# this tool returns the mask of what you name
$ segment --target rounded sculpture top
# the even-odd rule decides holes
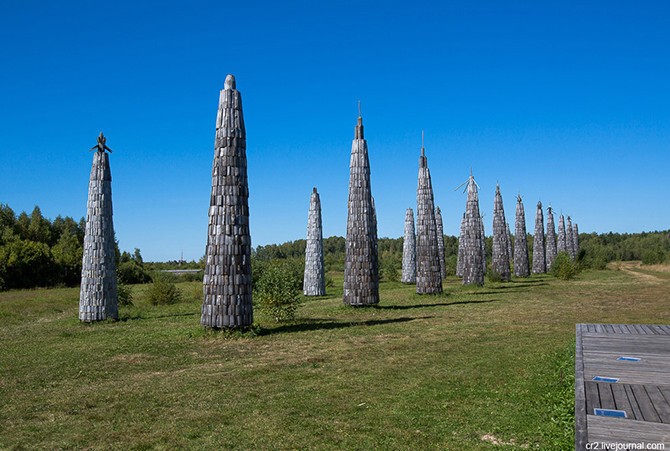
[[[228,74],[230,75],[227,75],[224,83],[224,89],[236,89],[236,83],[235,78],[232,74]]]

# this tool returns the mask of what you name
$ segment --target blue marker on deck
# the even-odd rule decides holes
[[[627,414],[625,411],[621,410],[607,409],[599,408],[595,408],[594,410],[594,414],[598,416],[612,417],[619,418],[627,418]]]
[[[615,360],[622,361],[639,362],[641,359],[636,357],[622,356],[620,356]]]
[[[619,378],[612,377],[596,376],[591,380],[598,382],[615,383],[619,382]]]

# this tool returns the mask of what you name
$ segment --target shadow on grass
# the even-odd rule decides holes
[[[490,300],[481,300],[461,301],[438,303],[424,304],[404,305],[376,306],[375,308],[379,309],[396,310],[403,310],[424,308],[437,307],[451,306],[455,305],[474,304],[496,302],[499,300],[492,299]]]
[[[155,315],[145,316],[141,314],[136,314],[120,315],[119,320],[117,321],[124,322],[134,320],[146,320],[166,318],[176,317],[195,316],[201,314],[198,312],[183,312],[179,313],[175,313],[159,315]]]
[[[402,323],[422,319],[429,319],[433,316],[424,316],[422,317],[406,317],[383,320],[374,320],[360,321],[344,322],[328,320],[313,319],[297,324],[283,325],[270,329],[262,328],[258,335],[269,335],[281,333],[300,332],[320,330],[329,330],[363,326],[373,326],[396,323]]]

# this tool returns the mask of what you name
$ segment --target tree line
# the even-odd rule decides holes
[[[69,216],[63,217],[59,215],[53,221],[44,217],[39,207],[35,206],[30,214],[23,212],[18,215],[6,204],[0,204],[0,290],[5,289],[62,286],[76,286],[80,284],[85,228],[85,218],[76,220]],[[150,274],[144,263],[139,249],[135,249],[133,253],[119,251],[118,242],[115,242],[117,273],[122,283],[143,283],[151,280]]]
[[[18,215],[6,204],[0,204],[0,290],[5,289],[57,286],[77,286],[80,282],[85,220],[59,216],[52,220],[45,218],[37,205],[30,214],[23,212]],[[577,260],[582,268],[603,269],[611,261],[639,260],[646,264],[670,262],[670,230],[638,233],[579,233],[580,250]],[[119,251],[118,243],[115,243],[118,276],[121,282],[129,284],[150,282],[154,271],[179,268],[204,269],[204,257],[197,261],[144,262],[140,250],[136,248],[133,253]],[[280,244],[258,246],[252,250],[252,262],[259,263],[278,260],[292,260],[299,266],[304,260],[306,240],[301,239]],[[401,272],[403,238],[379,238],[378,243],[379,260],[381,276],[384,280],[398,280]],[[326,271],[343,271],[345,251],[345,237],[334,236],[323,239]],[[455,275],[458,250],[458,237],[445,235],[445,257],[447,274]],[[487,259],[491,261],[492,237],[486,237]],[[532,259],[533,238],[529,233],[527,242],[529,254]]]

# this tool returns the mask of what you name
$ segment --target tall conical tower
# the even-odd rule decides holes
[[[434,294],[442,292],[441,268],[439,258],[437,227],[435,216],[434,201],[431,178],[424,147],[422,145],[419,163],[417,197],[417,241],[416,245],[417,263],[416,293],[421,294]]]
[[[550,270],[556,257],[557,251],[556,235],[555,228],[553,210],[551,206],[549,206],[548,209],[547,225],[546,246],[546,264],[547,270]]]
[[[508,251],[508,255],[510,259],[510,264],[513,264],[514,254],[514,249],[511,231],[510,228],[509,222],[507,222],[506,227],[506,236]]]
[[[416,241],[414,219],[413,210],[409,207],[406,212],[404,231],[402,270],[402,275],[401,282],[406,283],[416,283]]]
[[[465,249],[464,242],[465,238],[466,216],[464,211],[462,218],[459,237],[458,242],[457,263],[456,272],[456,276],[462,278],[463,276],[465,261]]]
[[[511,280],[510,261],[510,257],[508,253],[508,240],[505,215],[503,205],[503,200],[501,194],[499,185],[496,185],[496,191],[494,201],[493,226],[492,261],[492,271],[500,276],[502,282]]]
[[[544,242],[544,221],[543,216],[542,203],[538,201],[535,221],[535,225],[533,245],[533,253],[532,272],[535,274],[546,273],[545,243]]]
[[[575,255],[579,255],[579,235],[578,226],[575,222],[575,224],[573,224],[573,246],[575,253]]]
[[[377,304],[379,300],[379,277],[378,268],[376,218],[370,184],[370,167],[367,144],[364,138],[364,128],[361,115],[359,115],[351,150],[347,229],[345,249],[345,262],[343,302],[348,305],[355,306],[365,306]]]
[[[445,253],[444,235],[443,228],[443,222],[440,208],[438,206],[435,213],[436,227],[437,238],[438,252],[439,261],[440,265],[440,273],[442,279],[446,278]]]
[[[305,260],[305,267],[303,285],[303,291],[305,296],[323,296],[326,294],[325,285],[325,277],[322,228],[322,222],[320,196],[315,186],[311,195],[308,218]]]
[[[564,216],[562,214],[559,216],[558,235],[557,248],[557,252],[564,252],[568,253],[568,248],[567,248],[565,224]]]
[[[249,193],[247,176],[246,137],[240,92],[236,88],[236,82],[233,75],[228,75],[220,94],[216,125],[215,149],[214,154],[206,252],[206,262],[203,283],[204,299],[202,308],[201,325],[214,328],[230,328],[251,326],[253,320],[251,257],[251,240],[249,226],[249,210],[248,203]]]
[[[478,201],[478,188],[476,183],[472,174],[467,183],[467,196],[465,218],[465,232],[463,241],[464,253],[463,284],[466,285],[472,284],[479,285],[484,285],[484,277],[482,257],[482,248],[481,237],[482,233],[481,218]]]
[[[576,254],[574,247],[574,242],[572,222],[570,216],[568,216],[566,226],[566,244],[567,252],[574,261]]]
[[[487,270],[486,247],[485,235],[484,220],[484,216],[480,214],[480,228],[481,230],[480,237],[482,260],[482,264],[483,274],[486,275]]]
[[[514,274],[518,277],[527,277],[530,275],[529,264],[529,259],[527,245],[527,237],[524,207],[522,201],[521,195],[518,195],[517,199],[515,229],[515,242],[514,265]]]
[[[112,180],[108,154],[104,150],[112,151],[106,145],[106,139],[102,131],[97,139],[97,144],[91,150],[95,149],[90,176],[83,253],[79,311],[79,320],[87,322],[104,320],[108,318],[118,319],[118,302],[114,240],[113,213],[111,184]]]

